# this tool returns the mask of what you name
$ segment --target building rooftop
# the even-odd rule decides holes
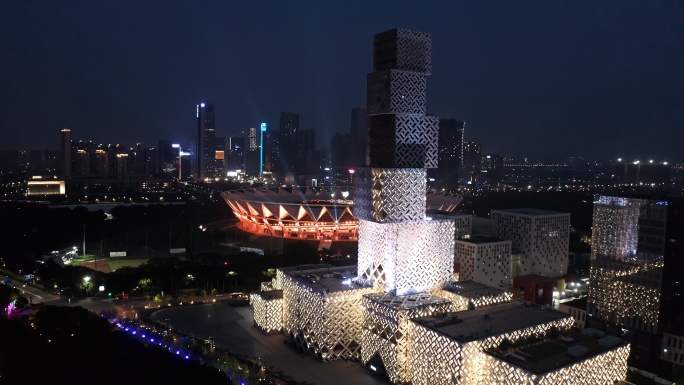
[[[568,213],[546,210],[530,208],[516,208],[514,209],[504,209],[492,210],[492,212],[501,212],[517,214],[531,216],[539,216],[562,215],[570,215]]]
[[[540,374],[566,366],[626,345],[626,342],[617,337],[611,336],[597,338],[583,333],[577,329],[549,333],[546,338],[540,339],[534,338],[518,341],[514,344],[505,343],[494,349],[490,349],[487,353],[501,360],[519,367],[535,374]]]
[[[281,290],[270,290],[268,291],[260,291],[253,294],[254,295],[260,296],[262,299],[267,300],[282,299],[283,297],[283,291]]]
[[[473,281],[467,280],[469,281],[459,281],[448,283],[443,289],[469,299],[491,296],[497,296],[507,291],[498,288],[489,286]]]
[[[520,281],[524,281],[530,283],[543,283],[555,280],[553,278],[547,277],[541,275],[535,274],[529,274],[520,276],[514,278],[514,283]]]
[[[437,297],[427,293],[411,294],[398,296],[387,293],[372,293],[365,296],[371,299],[389,307],[400,310],[405,309],[418,308],[435,304],[448,303],[449,301],[439,297]]]
[[[502,239],[497,237],[493,237],[481,235],[477,235],[462,239],[458,240],[460,241],[475,244],[483,244],[488,243],[502,242],[506,241]]]
[[[535,326],[565,318],[572,318],[568,314],[520,301],[513,301],[480,308],[475,310],[469,310],[442,315],[417,318],[411,321],[429,328],[460,342],[465,343]]]
[[[586,296],[581,298],[572,300],[571,301],[561,302],[560,304],[568,306],[574,308],[586,311],[587,310],[588,300],[588,296],[587,298]]]
[[[313,264],[290,267],[280,268],[283,273],[305,282],[311,287],[320,291],[326,293],[358,289],[366,286],[355,283],[357,265],[337,267],[327,264]]]

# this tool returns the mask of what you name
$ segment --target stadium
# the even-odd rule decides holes
[[[233,210],[240,222],[240,229],[253,234],[291,239],[330,241],[358,241],[358,222],[353,215],[353,199],[351,187],[329,186],[325,187],[252,188],[232,190],[221,193],[222,197]],[[453,212],[463,198],[458,195],[439,193],[427,193],[426,198],[426,211]]]

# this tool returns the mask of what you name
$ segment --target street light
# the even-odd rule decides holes
[[[85,287],[88,295],[89,295],[90,280],[90,276],[87,276],[83,278],[84,284]]]

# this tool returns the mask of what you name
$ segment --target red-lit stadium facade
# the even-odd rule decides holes
[[[353,215],[353,200],[351,188],[331,186],[327,187],[254,188],[226,191],[221,194],[240,221],[240,229],[254,234],[303,240],[358,241],[358,222]],[[462,200],[462,196],[439,193],[428,193],[426,197],[426,210],[434,211],[453,212]]]

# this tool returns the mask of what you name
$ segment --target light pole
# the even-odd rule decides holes
[[[84,223],[83,225],[83,257],[84,259],[86,255],[85,254],[85,229],[86,225]]]
[[[84,285],[86,289],[88,296],[89,294],[90,280],[90,276],[87,276],[83,278],[84,282]]]

